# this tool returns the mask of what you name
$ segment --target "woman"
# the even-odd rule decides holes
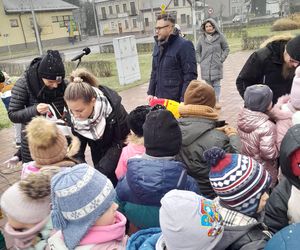
[[[229,49],[228,44],[225,38],[219,29],[215,20],[208,18],[210,19],[205,20],[201,26],[201,32],[196,48],[196,53],[197,61],[200,65],[201,69],[201,78],[213,87],[215,91],[217,101],[216,108],[220,109],[221,107],[219,103],[221,90],[220,80],[223,78],[223,63],[227,57],[229,53]]]
[[[123,147],[123,143],[129,132],[127,124],[127,113],[121,102],[121,97],[115,91],[103,86],[99,86],[96,77],[85,69],[81,68],[72,72],[70,80],[71,82],[67,87],[65,91],[64,98],[68,106],[70,114],[70,121],[73,134],[77,136],[81,142],[80,150],[77,156],[81,161],[85,161],[84,155],[87,143],[90,146],[92,158],[95,168],[108,177],[114,185],[118,182],[115,174],[115,170]]]

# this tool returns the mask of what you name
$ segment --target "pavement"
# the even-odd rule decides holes
[[[236,127],[237,116],[241,107],[243,106],[243,102],[236,89],[235,82],[237,76],[245,62],[251,53],[251,51],[241,51],[229,55],[224,64],[224,77],[222,81],[222,90],[220,103],[222,107],[220,114],[220,119],[223,119],[232,126]],[[19,180],[21,167],[12,170],[5,167],[2,163],[13,155],[16,151],[14,144],[14,128],[9,128],[0,130],[0,192],[0,196],[10,185]],[[122,102],[127,111],[130,111],[138,105],[146,104],[146,94],[148,83],[146,83],[121,92]],[[91,158],[88,150],[87,152],[87,159],[90,164],[91,162]],[[4,220],[0,221],[0,227],[4,222]]]

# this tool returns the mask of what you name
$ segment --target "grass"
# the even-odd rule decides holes
[[[7,128],[9,128],[12,124],[9,119],[7,113],[7,112],[4,105],[2,101],[0,101],[0,129]]]

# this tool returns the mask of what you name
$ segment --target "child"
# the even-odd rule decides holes
[[[279,162],[283,176],[282,180],[279,183],[274,189],[266,206],[265,222],[272,232],[274,233],[291,223],[299,223],[300,221],[299,199],[300,199],[300,162],[300,124],[297,124],[289,129],[283,139],[281,145]]]
[[[123,148],[115,173],[119,181],[126,173],[127,171],[127,163],[128,159],[136,155],[142,155],[145,151],[143,135],[143,125],[145,121],[147,115],[150,111],[150,106],[146,105],[142,105],[144,106],[139,106],[130,112],[127,118],[128,127],[130,128],[131,132],[127,138],[128,145]]]
[[[275,120],[276,124],[277,139],[276,140],[278,149],[280,149],[281,142],[288,129],[293,126],[292,122],[292,118],[294,114],[297,110],[300,110],[300,96],[299,98],[300,92],[300,67],[298,67],[295,72],[295,74],[292,85],[290,95],[285,95],[279,98],[277,102],[274,106],[270,113],[271,117]]]
[[[159,226],[159,215],[160,201],[164,194],[173,189],[189,190],[198,192],[198,186],[194,179],[188,176],[184,164],[175,160],[175,156],[179,152],[181,144],[181,132],[177,121],[169,110],[156,110],[149,113],[143,126],[144,143],[146,150],[145,154],[141,156],[129,159],[127,172],[124,178],[119,181],[116,190],[120,209],[132,224],[141,229]]]
[[[54,228],[60,230],[49,239],[49,245],[51,249],[66,250],[80,249],[125,249],[127,238],[125,231],[126,218],[121,213],[117,212],[118,205],[114,203],[115,195],[115,191],[111,182],[108,178],[93,168],[85,164],[79,164],[72,168],[68,168],[62,171],[53,177],[51,183],[51,195],[52,207],[51,216]]]
[[[278,149],[276,143],[276,133],[275,124],[269,120],[267,113],[271,108],[273,95],[272,91],[267,85],[256,85],[248,86],[244,94],[244,107],[239,114],[237,123],[238,127],[238,133],[242,142],[242,153],[254,159],[264,166],[265,168],[270,174],[272,178],[272,188],[276,185],[277,181],[278,169],[277,165]]]
[[[27,178],[16,183],[4,192],[1,198],[1,208],[7,217],[7,222],[4,229],[7,235],[13,238],[14,242],[14,247],[17,249],[45,249],[47,245],[47,240],[51,232],[52,228],[50,217],[50,176],[46,174],[40,173],[39,174],[29,175]]]
[[[225,226],[221,249],[263,249],[270,236],[269,232],[265,233],[266,227],[262,223],[258,221],[258,217],[262,215],[261,213],[268,198],[267,191],[271,183],[271,175],[260,164],[250,157],[238,154],[226,154],[224,150],[214,147],[204,152],[204,156],[211,167],[209,178],[212,186],[215,192],[218,196],[215,200],[217,208],[223,219]]]
[[[72,144],[68,147],[67,139],[58,128],[55,123],[51,122],[47,120],[43,117],[35,117],[26,127],[26,129],[31,156],[34,161],[24,164],[22,169],[21,178],[24,178],[30,173],[38,172],[42,166],[47,166],[54,165],[62,168],[74,166],[77,162],[72,158],[78,152],[80,144],[78,139],[74,136],[73,139]]]
[[[222,238],[224,230],[222,218],[217,211],[215,206],[212,201],[189,191],[179,190],[174,189],[168,192],[161,200],[161,206],[159,214],[160,220],[161,232],[159,228],[152,228],[140,231],[131,236],[128,241],[127,250],[151,249],[155,250],[199,250],[203,249],[208,250],[214,249],[218,245],[222,243]],[[144,247],[149,246],[148,249]]]

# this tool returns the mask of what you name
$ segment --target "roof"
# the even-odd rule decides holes
[[[29,12],[31,11],[30,2],[32,1],[34,11],[52,11],[65,10],[69,10],[78,9],[78,7],[69,3],[62,1],[63,0],[3,0],[3,4],[5,12],[8,13]]]

